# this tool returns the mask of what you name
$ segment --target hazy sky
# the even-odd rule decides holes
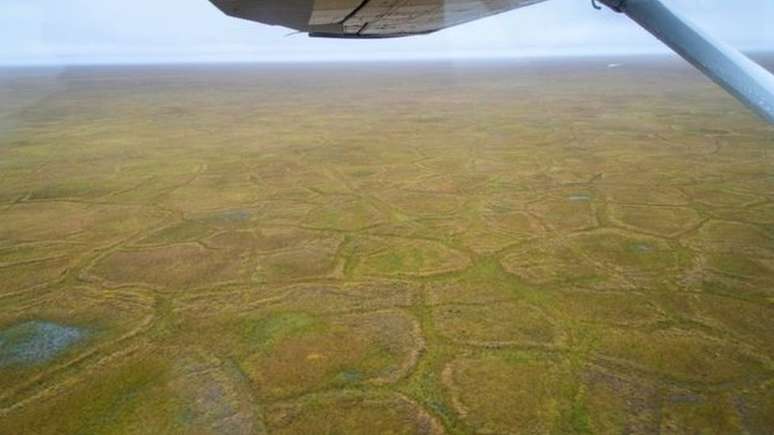
[[[206,0],[0,0],[0,63],[6,64],[215,61],[366,59],[470,56],[474,57],[561,54],[615,54],[663,51],[660,44],[622,15],[591,9],[590,0],[553,0],[425,36],[389,40],[367,41],[310,39],[304,35],[286,36],[290,30],[226,17]],[[673,4],[706,30],[740,48],[758,50],[774,49],[774,0],[665,0]]]

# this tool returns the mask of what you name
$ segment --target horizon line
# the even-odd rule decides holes
[[[306,55],[288,56],[215,56],[141,57],[131,58],[112,57],[73,59],[54,59],[34,60],[22,59],[6,61],[0,60],[0,68],[49,67],[104,66],[180,65],[273,64],[327,63],[377,63],[437,61],[521,60],[576,58],[643,57],[651,56],[672,58],[679,57],[671,51],[658,48],[641,48],[621,50],[581,50],[569,49],[547,50],[502,50],[482,52],[478,51],[410,52],[406,53],[395,52],[361,56],[342,54],[327,56],[310,56]],[[774,49],[766,47],[743,50],[747,56],[765,55],[774,53]]]

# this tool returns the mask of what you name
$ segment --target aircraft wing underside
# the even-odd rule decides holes
[[[280,25],[316,36],[340,38],[382,38],[424,34],[496,14],[542,2],[543,0],[209,0],[228,15],[272,25]],[[597,2],[629,17],[651,33],[767,121],[774,124],[774,75],[733,48],[713,38],[691,23],[664,0],[595,0],[592,4],[598,8]]]
[[[312,36],[348,38],[378,38],[430,33],[438,30],[540,2],[545,0],[286,0],[282,1],[260,0],[210,0],[219,8],[228,15],[274,25],[280,25],[308,33]]]

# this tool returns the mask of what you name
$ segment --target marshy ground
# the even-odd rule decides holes
[[[654,58],[517,62],[117,67],[1,70],[0,75],[0,382],[0,433],[623,433],[770,433],[774,428],[774,131],[697,73],[677,61]]]

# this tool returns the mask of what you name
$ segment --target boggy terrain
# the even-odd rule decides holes
[[[0,433],[296,433],[770,433],[774,427],[774,131],[697,73],[673,60],[631,58],[518,62],[119,67],[3,70],[0,74],[0,428]]]

